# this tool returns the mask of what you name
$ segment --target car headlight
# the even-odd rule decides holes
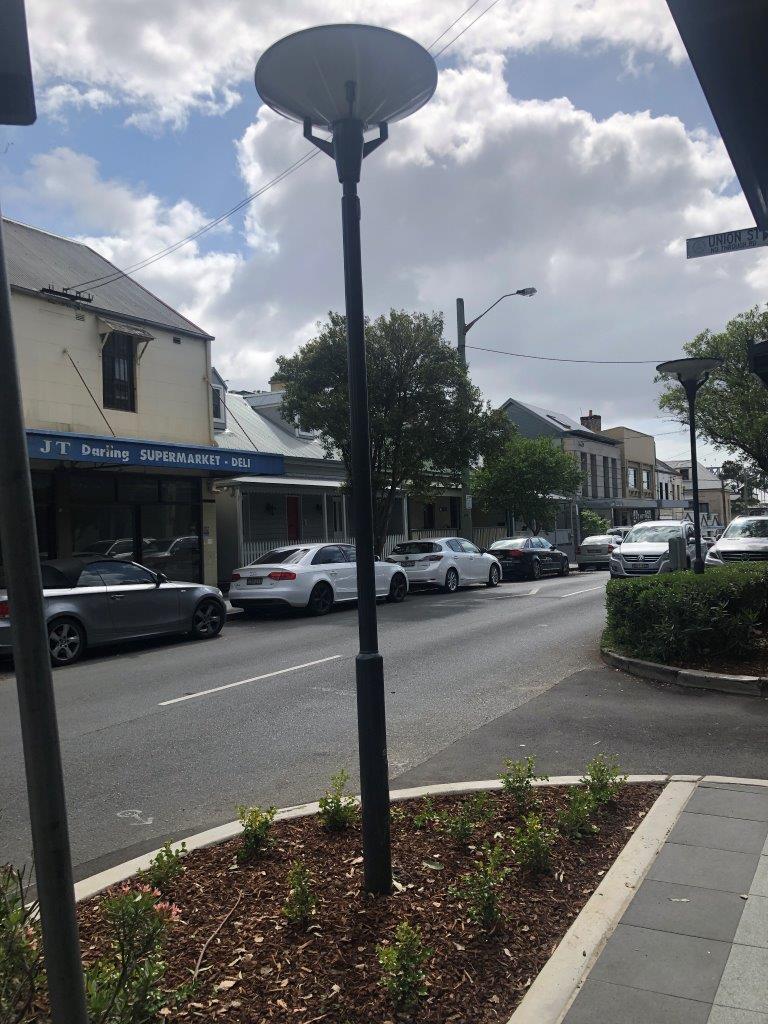
[[[715,546],[706,551],[705,560],[710,560],[720,562],[724,561],[723,560],[720,554]]]

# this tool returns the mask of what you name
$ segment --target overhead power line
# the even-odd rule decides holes
[[[498,0],[493,0],[489,5],[443,47],[433,55],[436,59],[439,57],[486,14],[500,1]]]
[[[427,48],[431,51],[441,39],[456,25],[479,3],[479,0],[473,0],[473,2],[449,25],[447,27]]]
[[[600,365],[638,365],[651,364],[656,365],[661,360],[608,360],[584,359],[561,357],[551,357],[513,352],[477,346],[466,345],[466,349],[472,349],[511,357],[561,363],[574,363]]]

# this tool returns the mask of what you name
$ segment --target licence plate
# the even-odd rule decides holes
[[[416,564],[414,560],[404,560],[401,564],[405,567],[415,567],[415,563]]]
[[[261,585],[264,577],[249,577],[247,580],[248,585]]]

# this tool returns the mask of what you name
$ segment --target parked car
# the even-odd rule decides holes
[[[621,538],[612,534],[603,534],[586,537],[576,549],[576,561],[579,571],[585,571],[589,569],[608,569],[611,555],[621,542]]]
[[[491,587],[497,586],[502,578],[502,566],[495,554],[484,552],[465,538],[448,537],[431,540],[414,540],[400,543],[394,547],[387,561],[399,567],[407,573],[410,585],[441,587],[446,593],[454,593],[462,584],[484,583]]]
[[[631,528],[628,526],[618,526],[609,528],[606,532],[607,535],[616,537],[620,540],[624,538]]]
[[[209,639],[220,634],[226,619],[226,605],[220,590],[200,584],[170,581],[161,573],[156,573],[136,563],[115,559],[72,557],[44,562],[41,567],[45,610],[51,659],[54,666],[71,664],[81,657],[86,648],[117,641],[167,634],[187,633],[198,639]],[[0,652],[12,652],[13,609],[9,605],[7,591],[0,590]]]
[[[345,544],[294,544],[269,551],[246,566],[236,569],[232,574],[229,595],[230,604],[247,612],[270,605],[304,608],[313,615],[323,615],[330,611],[334,603],[357,600],[356,552],[354,546]],[[402,567],[378,559],[375,564],[376,595],[393,602],[402,602],[408,594],[408,578]]]
[[[686,521],[657,520],[640,523],[632,528],[619,547],[611,553],[609,563],[611,578],[643,576],[671,571],[669,548],[670,539],[682,537],[686,543],[688,567],[692,564],[695,555],[694,526]]]
[[[499,539],[493,543],[490,550],[499,560],[502,568],[502,576],[503,580],[524,578],[536,580],[545,574],[569,575],[570,567],[568,555],[555,547],[544,538],[533,537]]]
[[[739,561],[768,561],[768,514],[759,516],[741,516],[734,519],[727,527],[722,535],[707,551],[705,561],[706,566],[717,566]]]

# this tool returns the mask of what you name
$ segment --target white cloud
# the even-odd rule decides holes
[[[60,84],[51,86],[44,90],[37,104],[41,112],[56,120],[66,121],[65,112],[67,108],[81,109],[86,108],[98,110],[114,105],[115,101],[105,90],[97,88],[80,89],[70,84]]]

